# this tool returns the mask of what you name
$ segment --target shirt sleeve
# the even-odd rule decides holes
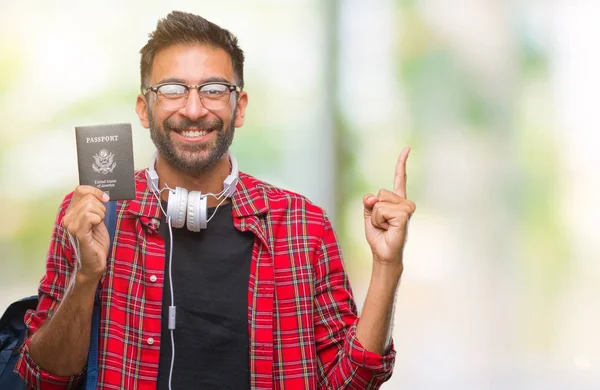
[[[319,389],[377,389],[390,378],[394,366],[396,353],[392,343],[385,356],[366,350],[361,344],[356,336],[356,325],[358,321],[358,315],[347,275],[344,269],[342,257],[337,238],[328,218],[325,215],[325,226],[320,249],[316,257],[315,272],[315,333],[319,363]]]
[[[21,377],[30,389],[53,390],[76,389],[83,378],[84,371],[74,376],[66,377],[54,375],[43,370],[32,358],[29,352],[30,341],[33,334],[43,326],[46,320],[50,319],[58,307],[64,295],[74,266],[67,234],[62,225],[62,218],[72,196],[70,193],[62,203],[54,225],[50,245],[46,259],[46,271],[41,280],[38,293],[39,299],[36,310],[29,310],[26,314],[24,320],[27,327],[27,336],[20,352],[20,356],[15,366],[15,373]]]

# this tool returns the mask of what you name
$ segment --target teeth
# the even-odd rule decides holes
[[[191,138],[198,138],[206,136],[209,133],[206,131],[182,131],[181,134],[186,137]]]

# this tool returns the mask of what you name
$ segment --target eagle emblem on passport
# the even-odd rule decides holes
[[[116,166],[116,162],[114,162],[114,153],[111,153],[105,149],[103,149],[98,153],[93,156],[95,162],[93,163],[92,167],[95,172],[105,174],[112,173]]]
[[[100,189],[110,196],[111,201],[136,199],[136,193],[134,173],[133,148],[131,125],[128,123],[75,126],[77,150],[77,159],[79,174],[79,184],[88,185]]]

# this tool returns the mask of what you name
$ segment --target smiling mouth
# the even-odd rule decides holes
[[[178,133],[187,138],[201,138],[207,135],[212,131],[210,130],[183,130]]]

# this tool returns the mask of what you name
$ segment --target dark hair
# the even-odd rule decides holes
[[[206,44],[216,48],[221,48],[229,54],[238,86],[243,89],[244,83],[243,72],[244,54],[238,45],[237,37],[229,31],[197,15],[179,11],[174,11],[158,21],[155,31],[149,34],[149,39],[145,46],[140,50],[141,57],[140,66],[142,91],[144,89],[152,71],[153,60],[157,53],[161,50],[177,44]]]

